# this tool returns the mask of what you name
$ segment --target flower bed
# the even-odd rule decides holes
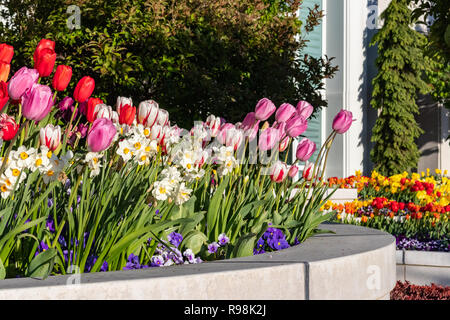
[[[55,42],[43,38],[34,52],[34,70],[23,66],[8,80],[13,48],[4,44],[0,48],[0,57],[4,66],[0,80],[0,136],[2,140],[0,178],[0,277],[25,277],[44,278],[48,275],[138,269],[179,264],[189,264],[252,255],[255,251],[281,249],[303,241],[321,231],[317,227],[332,217],[334,212],[323,213],[320,209],[332,195],[322,180],[327,157],[334,138],[348,130],[353,120],[351,112],[341,110],[333,122],[333,130],[320,150],[316,163],[307,163],[317,146],[309,139],[303,138],[295,151],[298,161],[307,162],[300,181],[292,183],[300,168],[295,164],[287,165],[286,160],[291,148],[291,141],[305,132],[314,107],[302,100],[295,107],[286,102],[277,108],[268,98],[262,98],[241,123],[231,124],[213,115],[186,131],[170,123],[169,113],[152,100],[141,101],[136,108],[131,98],[118,97],[114,108],[93,95],[96,81],[88,76],[81,78],[70,96],[67,89],[72,73],[70,66],[59,65],[53,75],[56,58]],[[297,191],[294,197],[286,197],[295,187]],[[57,103],[57,94],[65,96]]]
[[[359,173],[345,179],[330,178],[328,181],[330,186],[337,185],[343,188],[358,188],[358,198],[353,201],[342,204],[334,204],[330,202],[325,205],[324,209],[334,208],[338,211],[336,221],[361,225],[383,230],[397,236],[397,249],[406,249],[436,251],[450,251],[450,224],[449,220],[450,214],[450,180],[447,176],[447,172],[441,172],[438,168],[432,176],[429,170],[420,174],[414,173],[410,175],[405,173],[389,177],[380,176],[375,170],[370,177],[363,176]]]
[[[391,292],[390,296],[392,300],[450,300],[450,287],[439,286],[435,284],[428,286],[420,286],[411,284],[407,281],[405,282],[397,281],[395,288]]]

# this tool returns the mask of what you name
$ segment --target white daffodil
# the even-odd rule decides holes
[[[165,179],[164,180],[155,182],[153,187],[152,194],[157,200],[162,200],[162,201],[166,200],[170,197],[172,192],[174,188],[173,184],[169,181]]]
[[[175,202],[175,204],[179,205],[189,200],[190,199],[190,195],[192,191],[192,189],[186,188],[186,187],[184,182],[180,184],[176,193]]]
[[[117,154],[120,155],[125,162],[129,161],[132,157],[132,153],[130,144],[128,140],[122,140],[124,141],[119,142],[118,147]]]
[[[22,168],[27,168],[33,164],[34,160],[34,156],[36,152],[36,149],[32,148],[28,149],[24,146],[20,146],[17,151],[13,152],[12,159],[17,161],[18,166]]]

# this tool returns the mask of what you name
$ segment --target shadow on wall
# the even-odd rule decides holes
[[[416,141],[421,155],[418,166],[418,171],[425,171],[427,168],[434,169],[439,167],[439,144],[441,139],[440,135],[441,127],[441,110],[438,103],[434,101],[430,95],[426,95],[424,96],[420,96],[417,102],[420,114],[416,116],[416,120],[424,132]]]
[[[377,75],[377,70],[375,62],[377,55],[377,46],[369,47],[369,45],[373,37],[377,32],[378,17],[380,13],[374,9],[379,7],[377,0],[369,0],[367,5],[368,5],[367,25],[364,31],[364,55],[366,58],[364,62],[364,70],[360,77],[361,83],[359,90],[359,100],[363,101],[362,107],[363,109],[363,121],[365,129],[365,134],[360,135],[360,142],[365,144],[363,159],[364,159],[363,168],[363,175],[370,175],[374,166],[370,158],[370,152],[374,146],[371,140],[372,129],[377,118],[377,111],[371,106],[370,102],[372,97],[371,94],[373,88],[372,83],[373,78]]]

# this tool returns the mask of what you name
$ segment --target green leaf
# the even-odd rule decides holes
[[[208,239],[205,234],[197,230],[193,230],[187,235],[183,241],[184,248],[188,248],[191,249],[194,254],[198,254],[200,251],[202,246],[207,240]]]
[[[252,234],[248,234],[244,235],[238,239],[237,243],[233,251],[232,256],[231,258],[240,257],[250,256],[253,255],[253,250],[255,246],[257,236],[255,234],[251,233]]]
[[[3,279],[5,279],[6,275],[6,271],[1,259],[0,260],[0,280]]]
[[[54,247],[41,253],[34,258],[31,262],[26,273],[28,277],[39,279],[44,279],[48,277],[52,271],[56,255],[57,255],[57,251]]]

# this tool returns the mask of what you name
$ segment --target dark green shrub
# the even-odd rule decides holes
[[[295,37],[303,28],[309,31],[321,22],[322,12],[317,8],[312,9],[303,27],[296,14],[300,1],[260,0],[149,0],[145,1],[131,0],[81,0],[77,1],[61,0],[6,0],[0,2],[5,8],[1,14],[7,18],[0,28],[0,42],[6,42],[14,46],[15,54],[12,63],[12,73],[23,65],[32,66],[32,56],[35,47],[41,38],[49,38],[56,41],[57,62],[70,65],[74,70],[74,79],[79,79],[84,75],[90,75],[97,81],[94,95],[106,99],[108,104],[113,105],[117,96],[131,96],[136,104],[142,100],[152,98],[170,112],[172,119],[182,126],[195,120],[205,119],[208,113],[219,114],[229,121],[240,121],[245,113],[252,110],[260,98],[267,97],[279,105],[284,102],[296,103],[300,99],[308,100],[318,109],[328,105],[319,93],[324,78],[332,77],[338,68],[331,66],[330,58],[316,59],[300,54],[307,43],[303,37]],[[81,16],[81,29],[68,30],[67,20],[72,14],[67,12],[68,5],[79,5]],[[73,81],[67,93],[71,95],[74,85]]]

